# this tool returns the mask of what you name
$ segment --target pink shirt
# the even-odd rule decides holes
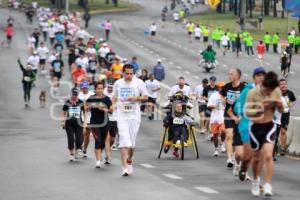
[[[104,29],[107,30],[111,30],[112,26],[113,25],[109,22],[105,22],[104,25]]]

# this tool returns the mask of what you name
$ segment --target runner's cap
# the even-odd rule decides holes
[[[74,87],[73,89],[72,87],[71,93],[72,95],[77,96],[78,96],[79,93],[78,88]]]
[[[258,67],[256,68],[255,68],[253,73],[253,77],[258,74],[260,73],[265,74],[266,74],[266,72],[264,68],[262,67]]]

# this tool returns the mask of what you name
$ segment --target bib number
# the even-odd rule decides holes
[[[179,125],[183,125],[184,123],[184,119],[180,118],[174,118],[173,120],[173,124]]]
[[[28,76],[24,76],[24,81],[29,82],[31,81],[31,78]]]
[[[69,116],[73,118],[79,118],[80,114],[80,108],[78,107],[70,107],[69,110]]]
[[[134,104],[125,104],[121,105],[121,111],[125,113],[131,113],[135,111],[135,107]]]

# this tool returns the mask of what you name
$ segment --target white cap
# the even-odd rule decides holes
[[[33,54],[37,54],[37,51],[33,51]]]
[[[162,60],[161,59],[157,59],[157,62],[162,62]]]
[[[103,46],[107,46],[107,43],[103,43]]]

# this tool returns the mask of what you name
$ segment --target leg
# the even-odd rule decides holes
[[[233,128],[226,128],[225,131],[226,136],[225,139],[225,144],[227,152],[227,158],[230,159],[231,159],[231,158],[233,151],[232,143],[233,139]]]
[[[265,143],[261,149],[263,157],[263,163],[266,169],[265,171],[265,175],[264,179],[266,183],[271,183],[273,174],[273,158],[272,154],[274,146],[274,144],[270,143]]]
[[[83,131],[83,151],[86,152],[87,150],[88,144],[89,146],[90,136],[90,130],[91,132],[90,128],[84,128]]]
[[[260,175],[261,167],[260,168],[261,155],[260,151],[255,151],[253,154],[252,165],[253,175],[253,179],[256,180],[257,180]]]
[[[281,152],[284,156],[284,151],[286,147],[287,141],[287,129],[286,131],[285,127],[281,127],[280,132],[280,146]]]
[[[66,130],[68,143],[68,148],[70,152],[70,155],[74,155],[74,144],[75,140],[74,133],[75,131],[73,125],[68,123],[67,121],[65,126]]]

